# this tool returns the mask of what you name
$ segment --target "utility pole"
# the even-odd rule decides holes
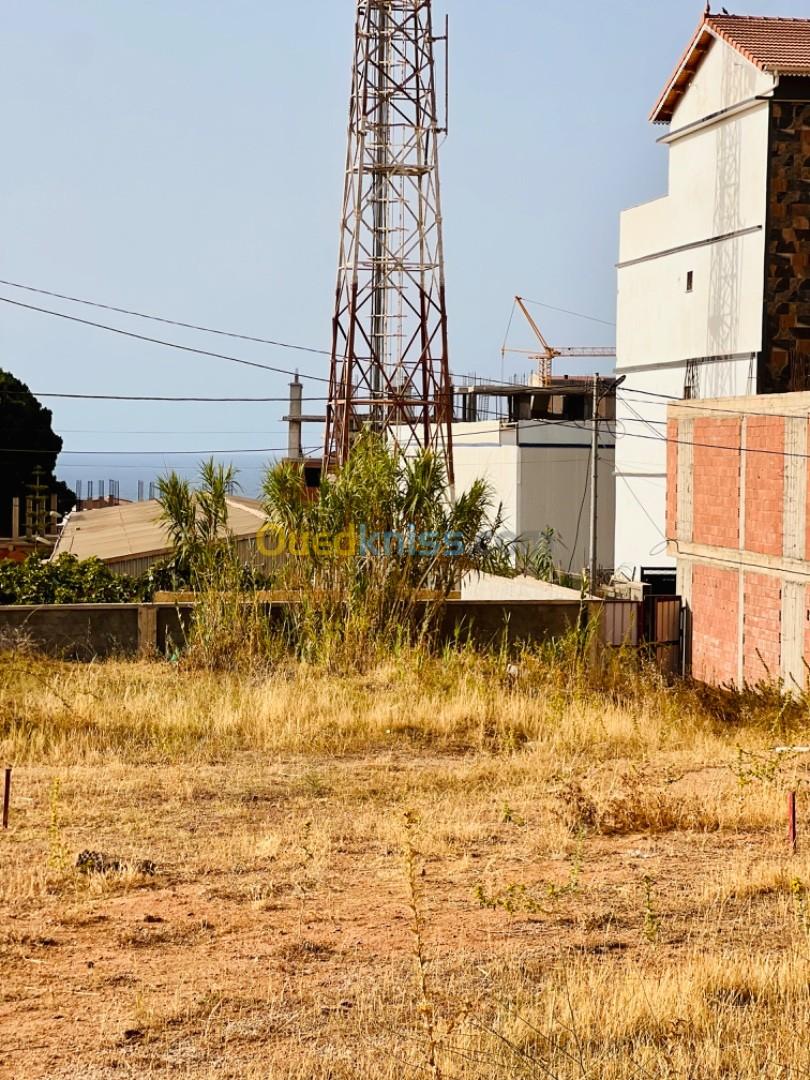
[[[589,557],[589,587],[591,594],[596,595],[598,568],[598,553],[597,549],[598,535],[598,475],[599,453],[599,375],[595,372],[593,384],[592,425],[591,460],[590,465],[590,534]]]

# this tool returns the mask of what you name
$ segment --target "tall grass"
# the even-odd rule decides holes
[[[644,754],[657,748],[708,745],[742,731],[756,733],[752,747],[772,745],[775,723],[781,738],[802,731],[807,713],[798,702],[789,716],[766,696],[756,710],[751,699],[724,699],[722,712],[701,688],[682,683],[672,685],[632,657],[612,656],[599,666],[587,665],[576,637],[514,651],[483,651],[469,645],[449,646],[440,651],[407,644],[370,664],[338,672],[319,661],[302,662],[287,654],[245,670],[226,670],[228,638],[215,635],[210,646],[211,669],[199,665],[194,654],[178,663],[59,664],[15,652],[0,655],[0,753],[19,761],[84,760],[109,753],[124,760],[168,760],[189,755],[211,760],[235,751],[348,753],[402,747],[448,751],[512,752],[528,746],[544,754],[599,760]],[[216,624],[203,623],[192,640],[205,647],[204,633]],[[214,596],[207,612],[232,601]],[[267,655],[264,641],[255,646],[262,657]],[[225,609],[226,626],[236,612]],[[244,635],[233,646],[244,648]],[[599,810],[606,821],[610,810]]]

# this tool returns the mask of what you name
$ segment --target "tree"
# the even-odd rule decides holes
[[[58,509],[63,514],[75,503],[75,494],[63,483],[55,478],[54,471],[58,455],[62,448],[62,439],[52,429],[52,412],[41,405],[25,384],[9,373],[0,368],[0,535],[10,536],[12,526],[12,500],[16,497],[20,498],[21,518],[24,514],[25,496],[31,494],[35,485],[44,485],[50,493],[56,493]]]
[[[167,527],[174,549],[173,570],[179,578],[199,588],[214,571],[221,569],[224,554],[233,547],[233,537],[228,527],[228,511],[227,496],[237,490],[236,471],[232,465],[217,465],[213,458],[200,464],[199,487],[195,490],[189,481],[172,472],[158,480],[158,502],[161,508],[161,522]]]

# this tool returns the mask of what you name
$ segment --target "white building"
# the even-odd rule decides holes
[[[670,126],[660,141],[669,151],[669,194],[622,213],[618,283],[617,374],[626,376],[617,403],[616,496],[616,568],[637,579],[642,567],[674,565],[666,553],[665,499],[666,479],[665,409],[670,398],[731,396],[805,388],[810,361],[810,321],[806,245],[810,235],[810,196],[804,159],[810,160],[810,20],[715,16],[707,13],[653,110],[651,121]]]
[[[555,560],[564,569],[578,575],[589,563],[590,517],[590,470],[592,435],[592,379],[555,378],[546,386],[473,385],[455,390],[463,403],[453,427],[453,454],[456,492],[461,495],[478,478],[484,478],[493,488],[496,502],[502,504],[504,520],[503,537],[532,546],[547,528],[555,530]],[[597,560],[601,568],[612,569],[615,522],[615,496],[614,379],[600,379]],[[502,418],[493,417],[498,402],[507,404]]]

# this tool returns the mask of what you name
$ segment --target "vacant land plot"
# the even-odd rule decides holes
[[[810,1075],[810,858],[789,856],[785,839],[785,792],[796,787],[802,811],[806,755],[782,748],[803,743],[804,706],[783,710],[761,698],[722,707],[640,676],[588,687],[579,672],[550,668],[548,659],[525,657],[511,670],[498,658],[465,653],[436,659],[407,654],[362,675],[338,675],[294,666],[249,677],[205,674],[158,663],[66,666],[12,653],[0,659],[0,751],[14,766],[10,828],[0,838],[0,1075],[18,1077],[448,1078],[800,1077]]]

